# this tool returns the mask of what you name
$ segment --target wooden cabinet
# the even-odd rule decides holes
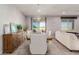
[[[14,39],[12,34],[4,34],[3,37],[3,53],[11,53],[16,49],[14,45],[13,46]]]
[[[23,32],[19,32],[19,33],[8,34],[4,34],[3,37],[3,53],[11,53],[15,51],[13,50],[16,50],[26,39],[26,35],[23,34],[27,34]]]

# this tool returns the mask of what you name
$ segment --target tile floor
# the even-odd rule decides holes
[[[46,54],[47,55],[79,55],[79,52],[72,52],[70,51],[62,45],[57,41],[54,39],[50,40],[48,40],[48,50]],[[27,45],[25,41],[16,51],[11,54],[14,55],[31,55],[29,47],[30,42],[29,39]]]

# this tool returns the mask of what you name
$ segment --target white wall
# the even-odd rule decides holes
[[[61,30],[61,18],[59,17],[47,17],[47,26],[48,30],[52,30],[50,31],[54,32],[58,30]],[[79,33],[79,15],[76,20],[75,18],[74,21],[74,31],[75,31]]]
[[[60,26],[61,22],[60,24],[61,20],[60,22],[60,17],[47,17],[47,30],[51,30],[53,33],[58,30],[60,30]],[[31,28],[31,17],[26,17],[26,22],[28,25],[30,30]]]
[[[79,16],[75,21],[74,28],[75,26],[75,32],[76,30],[79,34]]]
[[[2,54],[2,45],[3,47],[2,43],[3,45],[2,40],[3,28],[3,24],[7,24],[12,23],[25,25],[26,24],[25,21],[25,17],[15,8],[11,6],[7,5],[0,5],[0,54]]]
[[[57,16],[52,16],[54,17],[47,17],[47,30],[51,30],[53,34],[54,33],[56,32],[54,31],[61,30],[61,18]],[[75,31],[79,32],[79,16],[76,20],[75,18],[74,27],[74,31]],[[29,27],[30,30],[31,28],[31,17],[26,17],[26,21]]]
[[[31,30],[31,17],[26,17],[26,25],[27,25],[29,30]]]
[[[60,30],[60,26],[61,22],[60,17],[47,17],[47,30],[51,30],[53,33],[58,30]]]

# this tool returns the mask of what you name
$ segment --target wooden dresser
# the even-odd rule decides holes
[[[4,34],[3,37],[3,53],[11,53],[16,49],[13,43],[15,39],[14,39],[12,34]]]
[[[26,39],[26,37],[24,36],[27,36],[23,34],[27,34],[23,32],[19,32],[19,33],[8,34],[4,34],[3,37],[3,53],[11,53],[15,51],[13,50],[16,50]]]

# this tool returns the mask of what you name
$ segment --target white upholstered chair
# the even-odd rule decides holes
[[[31,39],[30,50],[31,54],[46,54],[47,50],[47,35],[45,34],[38,33],[35,33],[31,34]]]

